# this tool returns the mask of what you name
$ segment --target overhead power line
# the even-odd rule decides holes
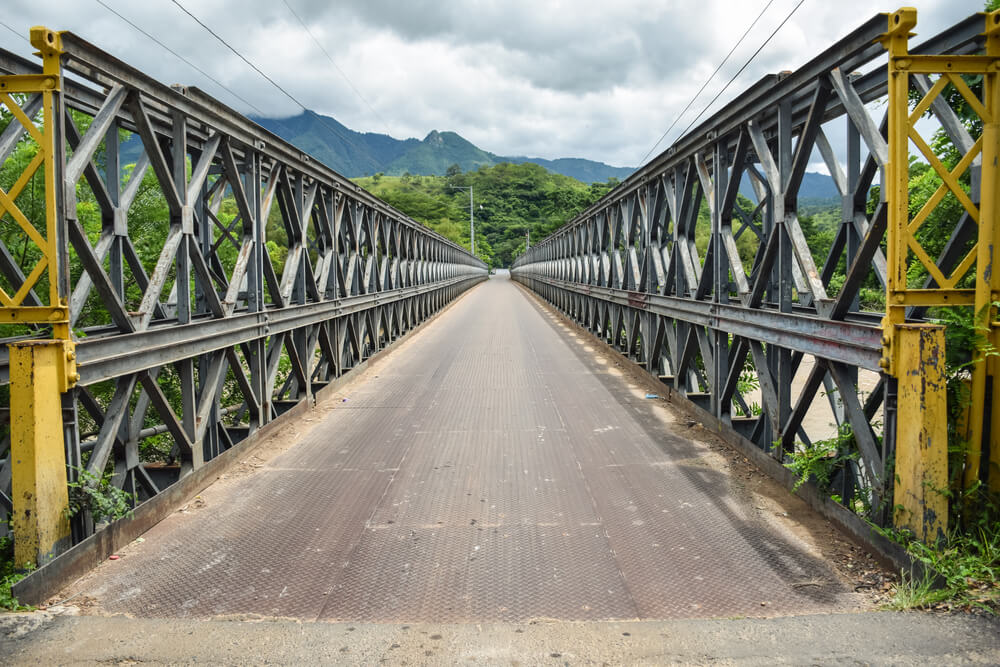
[[[684,136],[702,116],[719,98],[750,64],[754,59],[767,45],[794,14],[804,2],[806,0],[800,0],[797,4],[774,30],[764,42],[715,96],[688,125],[681,134],[680,136]]]
[[[30,45],[30,40],[18,31],[6,23],[0,21],[0,25],[1,25],[8,30],[13,33],[26,42]]]
[[[368,108],[377,119],[385,126],[387,132],[391,137],[392,131],[388,122],[380,115],[361,93],[342,69],[338,66],[329,53],[303,20],[290,4],[287,0],[282,0],[290,12],[298,21],[309,35],[318,48],[321,50],[331,64],[337,71],[357,96]]]
[[[255,71],[262,77],[304,111],[310,111],[305,105],[252,62],[185,7],[177,0],[170,1],[208,32],[217,40]],[[358,151],[365,152],[360,147],[336,128],[328,124],[319,114],[315,114],[318,121],[329,130]]]
[[[216,79],[186,58],[176,52],[132,21],[108,5],[102,0],[94,0],[100,5],[139,32],[143,35],[151,40],[199,73],[222,88],[262,116],[265,114],[260,109],[227,86]]]
[[[765,6],[713,72],[679,114],[674,119],[670,125],[653,146],[639,162],[639,166],[645,163],[646,159],[650,156],[665,138],[677,123],[691,107],[696,100],[718,73],[772,4],[774,0],[768,0]]]

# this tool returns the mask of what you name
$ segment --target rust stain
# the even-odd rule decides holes
[[[630,307],[642,309],[646,309],[648,305],[648,294],[641,292],[636,292],[630,291],[628,294],[628,303]]]

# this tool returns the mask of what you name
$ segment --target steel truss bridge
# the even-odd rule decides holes
[[[313,404],[333,384],[488,276],[485,264],[196,88],[163,85],[72,34],[37,28],[30,35],[42,65],[0,50],[0,104],[9,122],[0,136],[0,158],[13,183],[0,194],[0,320],[7,340],[0,350],[0,380],[8,387],[0,511],[12,512],[18,558],[43,563],[95,532],[86,512],[66,523],[67,485],[87,485],[111,470],[111,485],[145,500],[161,496],[270,424]],[[638,171],[613,192],[517,259],[511,275],[706,413],[715,429],[783,461],[796,449],[822,439],[806,418],[817,403],[828,402],[840,434],[838,453],[852,456],[835,489],[848,508],[933,538],[946,528],[948,475],[943,329],[927,321],[928,309],[951,305],[975,311],[984,339],[998,347],[996,250],[1000,95],[1000,14],[975,15],[912,47],[908,42],[916,11],[905,9],[871,19],[795,72],[767,76]],[[963,437],[970,444],[958,474],[969,488],[979,481],[1000,490],[1000,420],[997,357],[972,349]],[[804,174],[822,159],[841,196],[840,225],[824,257],[808,246],[798,212]],[[909,155],[929,163],[939,183],[922,211],[909,211]],[[934,257],[920,228],[945,201],[956,201],[961,215],[947,225],[948,242]],[[948,168],[927,144],[928,121],[957,147],[960,158]],[[149,465],[140,458],[140,444],[154,439],[172,465]],[[975,137],[948,101],[960,97],[983,128]],[[873,312],[863,297],[872,287],[885,296],[886,312]],[[804,384],[793,390],[793,379],[802,363],[812,364]],[[748,183],[754,198],[738,196]],[[833,283],[839,265],[847,278]],[[43,181],[43,198],[30,188]]]
[[[987,71],[998,55],[997,15],[976,15],[909,49],[907,40],[917,13],[902,9],[889,17],[877,16],[796,71],[766,77],[627,179],[619,188],[514,261],[513,275],[583,326],[712,414],[719,424],[782,461],[800,443],[818,439],[803,422],[817,401],[829,402],[840,433],[851,434],[839,448],[858,456],[838,482],[838,493],[877,508],[895,484],[896,504],[922,496],[920,476],[932,469],[938,490],[947,488],[947,421],[944,397],[944,338],[925,318],[929,307],[960,306],[973,310],[986,347],[998,343],[994,236],[998,233],[995,112],[997,90],[986,75],[983,91],[975,95],[961,76]],[[1000,393],[992,390],[998,369],[994,358],[974,351],[966,401],[971,410],[957,438],[968,447],[961,471],[967,488],[986,478],[993,492],[1000,488]],[[806,168],[820,158],[833,178],[841,200],[841,222],[825,256],[808,246],[797,212]],[[931,164],[939,183],[922,211],[908,210],[910,155]],[[952,197],[961,216],[938,229],[949,238],[936,257],[927,249],[920,229],[946,197]],[[930,516],[947,508],[946,500],[936,491],[932,510],[921,503],[897,512],[897,522],[913,522],[919,534],[943,529]],[[974,139],[943,93],[954,89],[982,121],[982,135]],[[928,144],[934,129],[943,133],[959,151],[957,165],[946,167]],[[875,282],[886,295],[886,313],[863,307],[862,287]],[[759,417],[739,387],[752,368],[751,388],[759,388]],[[793,393],[793,380],[801,363],[816,359],[800,392]],[[873,389],[859,392],[859,373],[879,374]],[[743,206],[737,200],[743,183],[751,185],[756,199]],[[839,265],[847,270],[840,285],[831,283]],[[750,255],[741,254],[740,242],[749,237]],[[934,457],[915,462],[931,449]]]
[[[58,356],[72,359],[62,389],[62,426],[56,431],[55,385],[45,386],[37,373],[18,388],[17,356],[4,353],[0,377],[11,384],[13,420],[19,395],[33,401],[35,442],[54,437],[72,470],[99,475],[112,465],[115,485],[146,498],[235,445],[300,402],[312,402],[322,388],[379,351],[487,275],[485,264],[197,89],[164,86],[73,35],[40,30],[31,36],[44,55],[45,71],[6,52],[0,55],[0,70],[10,73],[0,85],[0,99],[14,117],[0,140],[0,154],[6,162],[25,138],[37,144],[37,156],[3,198],[5,212],[35,244],[34,266],[23,266],[8,245],[0,251],[6,327],[30,328],[9,343],[55,335]],[[129,223],[138,199],[151,191],[161,194],[167,209],[154,266],[144,265],[136,244],[143,239]],[[170,456],[180,463],[173,476],[154,478],[139,459],[139,442],[161,433],[172,438]],[[16,204],[33,171],[45,172],[47,226],[38,230]],[[123,135],[142,148],[134,166],[122,164]],[[11,511],[11,455],[1,470],[5,510]],[[280,246],[264,235],[267,221],[279,219],[285,234]],[[235,213],[224,217],[219,211],[225,197],[235,202]],[[73,533],[77,541],[94,529],[80,524]],[[179,392],[181,411],[172,406],[167,391]],[[280,276],[270,257],[284,255]],[[90,205],[91,220],[81,220],[80,209]],[[105,387],[103,402],[94,395],[93,387]],[[70,256],[82,270],[70,273]],[[228,377],[235,392],[222,393]]]

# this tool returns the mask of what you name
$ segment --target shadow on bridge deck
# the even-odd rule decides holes
[[[300,441],[246,474],[228,475],[123,552],[121,559],[102,566],[67,592],[92,599],[94,611],[156,617],[242,615],[364,621],[518,621],[542,617],[566,620],[754,616],[853,609],[864,605],[817,550],[816,539],[830,539],[830,529],[787,494],[759,495],[730,466],[731,456],[706,443],[709,434],[676,418],[664,401],[645,399],[645,389],[504,276],[497,276],[468,294],[335,399],[311,414]]]

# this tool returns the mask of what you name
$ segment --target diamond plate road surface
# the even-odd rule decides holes
[[[207,507],[173,515],[155,527],[120,560],[103,566],[81,584],[81,591],[96,600],[99,612],[163,617],[253,614],[326,620],[437,622],[711,617],[827,611],[854,607],[854,600],[829,567],[795,537],[758,518],[749,503],[734,494],[728,475],[705,445],[676,436],[657,401],[648,401],[604,360],[503,276],[475,288],[408,342],[296,444],[248,477],[228,479],[203,493]]]

